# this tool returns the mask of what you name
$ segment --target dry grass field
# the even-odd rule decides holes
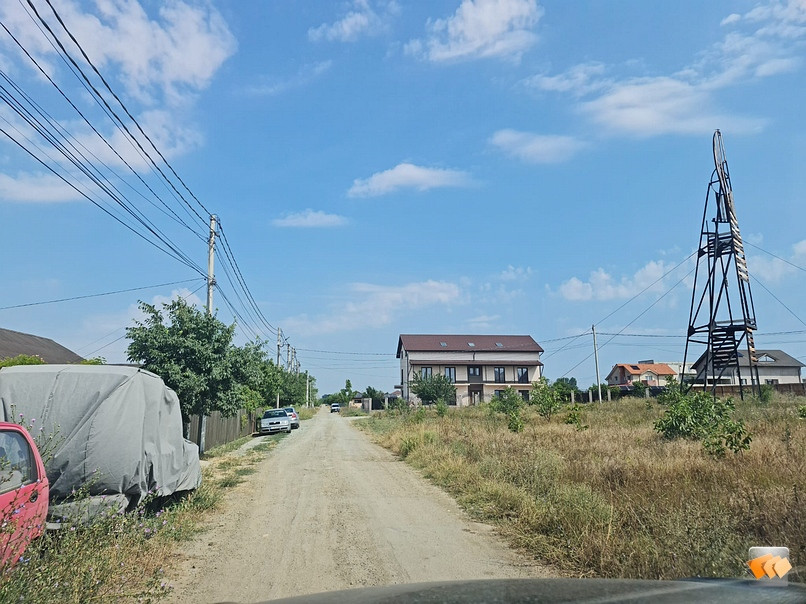
[[[581,430],[564,422],[567,410],[547,421],[528,407],[524,413],[525,429],[518,434],[507,430],[507,420],[483,407],[454,409],[441,418],[432,410],[407,413],[383,412],[361,423],[376,439],[451,493],[472,516],[495,524],[513,545],[573,576],[646,578],[721,577],[744,576],[748,547],[756,545],[788,546],[794,568],[806,566],[806,420],[797,416],[804,399],[776,397],[769,403],[737,402],[736,417],[743,419],[753,438],[750,450],[720,458],[709,455],[699,441],[666,440],[653,429],[653,422],[664,413],[663,405],[635,398],[583,406]],[[805,572],[791,571],[790,580],[803,581]]]

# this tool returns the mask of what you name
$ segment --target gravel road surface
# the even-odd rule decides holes
[[[215,602],[250,602],[357,587],[446,580],[551,576],[550,571],[523,558],[505,546],[488,526],[471,521],[448,495],[422,478],[417,472],[374,443],[351,425],[355,421],[323,410],[283,440],[245,484],[234,487],[210,529],[183,547],[183,563],[174,579],[173,601],[182,603]]]

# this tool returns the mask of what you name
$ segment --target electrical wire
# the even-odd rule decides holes
[[[118,290],[107,292],[83,295],[37,302],[32,302],[0,307],[0,311],[5,310],[64,302],[72,301],[91,298],[100,297],[130,292],[184,284],[198,281],[198,277],[193,279],[185,280],[152,285],[125,289]]]

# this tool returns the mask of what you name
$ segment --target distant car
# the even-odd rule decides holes
[[[260,434],[270,434],[282,432],[290,433],[292,429],[291,426],[291,419],[285,409],[281,408],[279,409],[272,409],[265,411],[260,421],[259,430]]]
[[[291,428],[296,429],[300,427],[300,423],[298,415],[294,408],[290,406],[283,409],[288,413],[291,420]]]
[[[17,562],[31,541],[43,533],[45,529],[49,495],[49,484],[42,459],[33,440],[25,428],[16,424],[0,422],[0,517],[3,528],[0,532],[0,567],[7,567]]]
[[[330,409],[330,411],[331,413],[336,412],[340,412],[340,404],[331,404]]]

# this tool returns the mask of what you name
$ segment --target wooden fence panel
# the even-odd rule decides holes
[[[207,450],[230,442],[239,438],[253,433],[255,422],[256,413],[239,410],[236,414],[230,417],[222,417],[219,411],[215,411],[207,418],[205,434],[205,445]],[[199,423],[200,419],[198,415],[191,416],[189,436],[191,441],[198,444]]]

